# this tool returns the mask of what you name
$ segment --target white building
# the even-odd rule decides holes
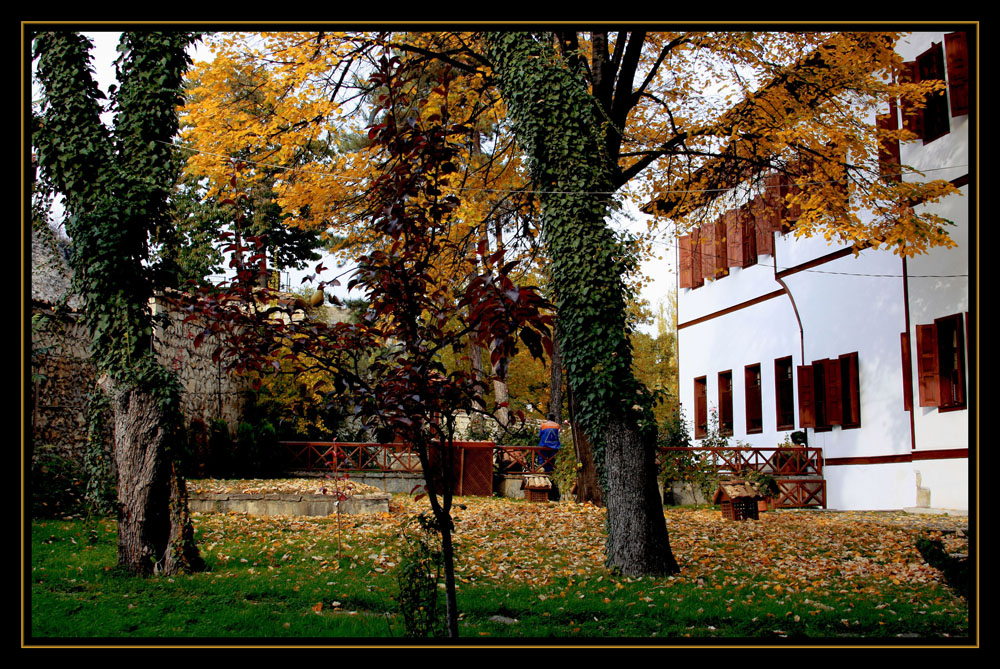
[[[956,225],[949,232],[958,245],[905,260],[889,251],[863,250],[856,256],[853,247],[816,238],[799,239],[757,219],[755,232],[739,234],[739,212],[681,238],[679,245],[678,336],[680,396],[688,418],[694,420],[696,440],[702,434],[709,410],[717,409],[723,429],[750,446],[775,447],[792,431],[805,430],[809,446],[822,448],[827,507],[841,509],[887,509],[922,507],[968,510],[969,502],[970,415],[974,405],[975,323],[970,305],[969,264],[975,212],[969,189],[969,49],[974,46],[966,33],[916,33],[898,43],[897,49],[924,78],[948,78],[949,89],[941,106],[929,104],[919,117],[922,139],[901,143],[900,163],[927,171],[926,176],[908,175],[904,179],[949,179],[962,193],[931,206]],[[707,248],[724,249],[726,267],[713,267]],[[711,238],[726,235],[722,246],[712,246]],[[898,123],[907,121],[897,110],[892,110]]]

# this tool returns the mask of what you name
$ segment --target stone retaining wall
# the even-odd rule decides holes
[[[189,493],[189,509],[194,512],[246,513],[252,515],[265,515],[329,516],[337,512],[337,498],[327,495],[310,495],[283,493],[264,494],[226,493]],[[370,494],[354,496],[340,503],[340,513],[358,514],[388,512],[390,494]]]

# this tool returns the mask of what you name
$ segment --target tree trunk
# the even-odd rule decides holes
[[[572,435],[577,458],[576,499],[577,503],[584,503],[589,502],[599,507],[604,507],[603,496],[590,442],[585,433],[582,426],[576,419],[576,402],[571,383],[568,384],[569,408]]]
[[[473,372],[477,378],[484,378],[483,357],[483,349],[470,336],[469,347],[470,364]],[[470,428],[476,435],[482,435],[484,430],[485,422],[483,416],[479,413],[473,413],[470,417]]]
[[[445,512],[437,519],[441,525],[442,557],[445,580],[446,614],[446,621],[449,638],[455,639],[459,638],[457,600],[454,567],[454,548],[450,526],[451,520],[450,513]]]
[[[118,564],[130,573],[144,575],[159,572],[168,574],[201,569],[204,565],[194,542],[187,506],[186,488],[183,478],[178,474],[169,458],[169,421],[160,399],[147,390],[114,387],[106,380],[101,384],[110,395],[114,422],[114,447],[118,476]]]
[[[605,465],[607,469],[607,509],[608,539],[606,547],[607,566],[618,569],[626,576],[677,574],[679,568],[670,548],[662,504],[656,484],[656,470],[654,456],[654,444],[642,437],[638,430],[621,420],[609,425],[605,431]]]
[[[658,498],[651,440],[656,431],[640,430],[640,421],[653,421],[649,393],[636,380],[631,370],[632,352],[628,338],[627,297],[623,276],[635,262],[606,223],[618,168],[613,152],[606,151],[611,125],[594,113],[595,102],[579,69],[560,59],[544,35],[510,31],[485,34],[489,54],[517,139],[525,150],[533,177],[539,185],[544,238],[551,261],[551,287],[556,299],[565,369],[578,403],[576,415],[587,431],[605,487],[603,498],[608,507],[607,566],[631,575],[672,573],[677,570],[669,545],[662,505]]]

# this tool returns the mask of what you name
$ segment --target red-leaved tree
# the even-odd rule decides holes
[[[534,287],[517,286],[510,277],[517,263],[503,263],[502,251],[489,254],[486,240],[461,239],[454,234],[460,198],[448,192],[462,145],[470,140],[471,127],[451,123],[446,106],[424,118],[411,117],[399,111],[420,108],[409,98],[424,87],[415,84],[420,73],[407,72],[396,60],[383,59],[373,78],[378,87],[382,120],[369,128],[369,139],[382,148],[383,167],[368,192],[378,242],[358,259],[348,288],[363,291],[369,306],[361,322],[329,324],[301,317],[293,300],[282,300],[256,279],[265,268],[263,256],[255,252],[260,240],[234,238],[230,246],[238,277],[224,288],[206,289],[188,304],[188,321],[202,326],[196,341],[218,341],[213,357],[235,371],[280,370],[283,356],[300,370],[326,370],[325,392],[351,402],[356,417],[374,429],[388,430],[414,447],[422,466],[435,529],[441,538],[449,636],[458,636],[451,515],[455,451],[455,415],[487,412],[483,399],[490,379],[477,370],[447,369],[441,356],[445,350],[466,351],[470,340],[491,353],[491,369],[503,370],[521,342],[537,357],[550,348],[551,306]],[[444,72],[434,92],[438,100],[447,100],[449,74]],[[447,276],[471,277],[463,286],[442,278]],[[442,264],[454,262],[465,264],[461,272]]]

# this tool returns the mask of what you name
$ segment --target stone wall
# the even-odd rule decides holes
[[[30,424],[33,443],[36,447],[44,445],[77,462],[81,462],[87,446],[87,416],[88,396],[95,388],[96,372],[89,356],[89,335],[80,322],[80,313],[68,309],[57,310],[39,300],[33,303],[32,350],[32,375],[30,405]],[[207,428],[216,420],[224,420],[234,432],[243,409],[242,385],[211,360],[213,347],[210,342],[197,349],[191,345],[191,328],[182,324],[182,318],[176,314],[168,314],[168,325],[156,329],[156,348],[161,363],[177,374],[182,387],[181,410],[189,428],[198,421]]]
[[[183,389],[181,409],[188,423],[196,419],[201,420],[206,426],[217,420],[224,420],[229,426],[231,431],[235,431],[242,414],[245,385],[227,373],[220,364],[212,361],[212,354],[217,344],[210,338],[206,338],[203,344],[196,349],[191,341],[199,329],[183,323],[183,315],[168,311],[165,300],[159,299],[154,302],[153,313],[158,317],[166,315],[167,324],[158,326],[155,331],[157,353],[161,363],[176,374]]]
[[[49,307],[37,305],[33,313],[30,399],[30,425],[34,447],[49,446],[62,455],[76,462],[82,462],[87,443],[87,418],[88,396],[95,387],[95,369],[89,358],[89,335],[79,323],[78,315],[72,312],[58,315]]]

